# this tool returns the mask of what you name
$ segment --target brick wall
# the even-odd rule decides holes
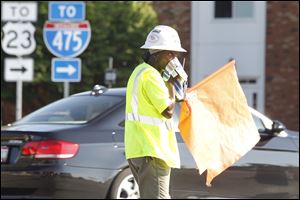
[[[189,1],[153,1],[153,5],[158,15],[159,23],[164,25],[168,25],[176,29],[178,32],[181,42],[182,47],[188,51],[189,52],[183,54],[186,60],[185,65],[185,70],[189,75],[190,71],[190,52],[191,46],[190,48],[191,28],[191,2]]]
[[[281,121],[290,129],[299,130],[299,54],[299,24],[299,3],[296,1],[267,1],[267,8],[266,47],[266,80],[265,109],[266,115],[273,119],[277,119]],[[174,2],[170,1],[154,1],[153,3],[154,7],[158,14],[160,24],[170,25],[177,29],[181,38],[182,47],[190,51],[191,33],[191,1],[178,1]],[[186,56],[187,60],[186,70],[190,75],[190,52],[188,52]]]
[[[273,119],[277,119],[285,123],[285,124],[289,129],[299,130],[299,2],[293,1],[294,2],[284,1],[267,1],[267,16],[266,39],[266,92],[265,97],[266,114]]]

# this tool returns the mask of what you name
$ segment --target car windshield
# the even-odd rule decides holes
[[[51,123],[74,124],[80,124],[85,123],[91,120],[120,103],[123,99],[122,97],[112,96],[70,96],[72,97],[62,99],[52,103],[30,114],[19,121],[15,124],[40,123]]]

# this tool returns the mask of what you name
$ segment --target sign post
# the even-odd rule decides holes
[[[17,58],[5,58],[4,61],[5,68],[4,79],[9,82],[16,82],[16,120],[22,119],[22,91],[23,81],[33,81],[33,69],[34,63],[32,58],[22,58],[22,56],[32,54],[36,48],[36,42],[34,36],[35,28],[31,22],[37,22],[37,2],[1,2],[1,20],[7,22],[2,28],[3,32],[3,39],[1,43],[2,48],[5,53],[11,55],[17,56]]]
[[[22,93],[23,89],[22,91],[23,82],[21,80],[17,80],[16,88],[17,86],[16,93],[16,100],[17,98],[16,103],[16,120],[18,120],[22,118]]]
[[[114,84],[116,80],[116,69],[113,68],[113,57],[109,57],[109,64],[107,70],[106,68],[105,77],[105,84],[109,85],[108,86],[108,88],[111,88],[112,86],[112,84]]]

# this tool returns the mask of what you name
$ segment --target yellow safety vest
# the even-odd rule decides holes
[[[126,159],[148,156],[156,157],[165,161],[168,166],[175,168],[180,168],[180,160],[178,150],[177,142],[174,130],[173,120],[165,118],[161,113],[170,105],[169,92],[159,72],[154,68],[146,63],[142,63],[135,69],[130,77],[127,85],[126,102],[125,140],[125,149]]]

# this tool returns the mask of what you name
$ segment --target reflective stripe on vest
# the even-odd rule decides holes
[[[164,125],[165,121],[158,118],[152,117],[141,115],[136,114],[132,113],[127,113],[126,118],[126,120],[131,121],[137,121],[150,125],[156,126],[160,126]]]
[[[167,130],[172,130],[172,125],[170,121],[168,120],[163,120],[159,118],[141,115],[138,114],[138,96],[137,94],[138,82],[141,76],[142,72],[146,70],[148,68],[144,67],[146,68],[141,69],[136,76],[134,81],[133,88],[131,104],[132,109],[132,113],[126,113],[126,120],[129,121],[138,121],[145,124],[156,126],[162,126],[163,128],[167,128]]]

